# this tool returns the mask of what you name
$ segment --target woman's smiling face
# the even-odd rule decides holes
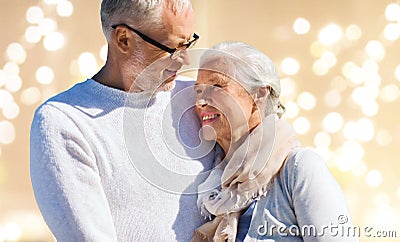
[[[203,137],[207,140],[217,140],[221,145],[220,141],[225,140],[231,141],[233,139],[240,138],[245,132],[249,132],[253,125],[254,113],[255,105],[253,99],[243,86],[236,81],[225,75],[217,72],[206,70],[199,70],[195,86],[196,98],[196,102],[195,111],[201,122],[203,129]]]

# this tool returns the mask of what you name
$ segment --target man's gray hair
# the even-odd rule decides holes
[[[269,87],[270,94],[268,99],[269,103],[266,106],[265,115],[276,113],[280,118],[285,110],[284,106],[280,103],[279,97],[281,93],[280,80],[275,66],[272,61],[268,56],[249,45],[241,42],[223,42],[214,46],[203,54],[200,61],[201,68],[203,68],[217,71],[228,76],[241,83],[244,88],[251,94],[255,94],[259,89],[261,87]]]
[[[162,10],[164,5],[177,12],[183,11],[187,8],[191,6],[190,0],[102,0],[100,12],[103,32],[109,41],[112,30],[111,26],[114,24],[125,23],[139,30],[151,28],[158,29],[163,28],[162,21]]]

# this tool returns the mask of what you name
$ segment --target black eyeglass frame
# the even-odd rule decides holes
[[[193,39],[189,42],[185,43],[180,47],[176,48],[170,48],[149,37],[137,30],[126,24],[122,23],[118,24],[115,24],[111,26],[114,30],[115,29],[119,26],[123,26],[134,32],[145,41],[160,49],[165,51],[171,54],[171,58],[173,59],[177,57],[180,52],[180,51],[188,49],[194,46],[194,45],[197,41],[199,38],[199,34],[198,36],[195,32],[193,35]]]

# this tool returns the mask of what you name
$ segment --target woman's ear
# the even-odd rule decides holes
[[[264,87],[261,87],[257,88],[254,99],[255,103],[260,105],[264,103],[267,97],[269,96],[270,92],[270,87],[268,86]]]
[[[256,91],[253,95],[253,100],[254,100],[252,113],[253,112],[261,110],[259,109],[263,110],[265,109],[266,101],[270,93],[270,87],[266,86],[267,87],[258,87]]]

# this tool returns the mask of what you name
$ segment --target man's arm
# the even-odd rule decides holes
[[[36,200],[43,216],[50,229],[58,241],[116,241],[116,234],[107,200],[103,190],[94,155],[87,141],[77,125],[66,115],[56,107],[45,103],[36,112],[31,126],[30,147],[30,165],[31,179]]]

